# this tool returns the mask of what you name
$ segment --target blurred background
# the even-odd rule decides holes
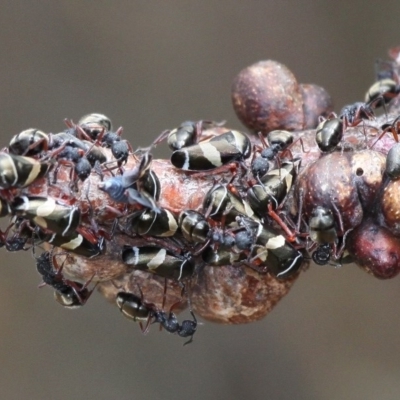
[[[77,119],[85,113],[100,112],[110,116],[116,126],[122,125],[133,146],[148,145],[162,130],[175,127],[187,119],[227,120],[230,127],[243,129],[231,108],[230,91],[232,79],[243,68],[261,59],[274,59],[287,65],[302,83],[316,83],[326,88],[334,98],[336,112],[345,104],[363,99],[365,91],[374,82],[374,60],[386,57],[387,49],[400,44],[399,25],[400,2],[330,1],[279,2],[275,1],[115,1],[33,2],[0,0],[0,95],[1,147],[6,146],[13,135],[31,126],[53,133],[64,129],[63,118]],[[183,347],[184,339],[153,329],[144,337],[138,326],[125,318],[98,294],[93,295],[87,305],[78,311],[67,311],[54,302],[50,288],[37,289],[40,279],[30,252],[11,254],[2,249],[0,279],[0,399],[111,399],[242,399],[398,399],[400,391],[400,278],[380,282],[356,267],[315,267],[302,274],[290,292],[264,320],[250,325],[224,326],[205,322],[199,327],[193,344]]]

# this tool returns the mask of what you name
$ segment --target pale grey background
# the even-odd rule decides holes
[[[241,128],[231,108],[230,89],[232,78],[244,67],[258,60],[270,58],[285,63],[303,83],[312,82],[324,86],[334,97],[337,111],[345,104],[361,99],[374,78],[373,63],[376,57],[385,57],[387,48],[400,44],[399,26],[400,2],[290,1],[100,1],[14,1],[0,1],[0,96],[1,146],[5,146],[12,135],[28,127],[37,127],[49,132],[63,129],[63,117],[78,118],[84,113],[96,111],[109,115],[117,125],[121,124],[134,146],[145,145],[160,132],[187,119],[227,119],[232,127]],[[398,399],[400,394],[400,278],[378,282],[356,267],[337,270],[327,267],[313,268],[302,275],[290,293],[264,321],[246,326],[222,326],[206,323],[199,327],[194,344],[182,348],[182,339],[154,329],[144,338],[138,327],[125,319],[96,293],[81,311],[66,311],[53,301],[51,289],[35,289],[40,280],[30,254],[9,254],[1,250],[0,291],[0,399],[112,399],[309,399],[350,399],[377,400]]]

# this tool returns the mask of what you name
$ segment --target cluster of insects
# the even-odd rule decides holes
[[[377,276],[390,277],[381,270],[393,270],[397,265],[387,265],[377,260],[370,266],[359,249],[368,241],[361,227],[366,222],[385,238],[370,245],[400,255],[400,244],[396,206],[390,203],[389,191],[396,191],[400,175],[400,145],[398,141],[400,118],[389,109],[400,93],[399,66],[394,62],[380,62],[376,81],[367,92],[365,100],[345,107],[338,115],[332,113],[313,130],[306,133],[275,129],[266,135],[245,133],[225,127],[225,123],[206,120],[182,122],[176,129],[163,131],[148,147],[134,150],[130,143],[122,138],[122,127],[115,131],[108,116],[96,113],[84,116],[77,123],[65,119],[66,129],[59,133],[45,133],[37,129],[27,129],[14,136],[7,147],[0,152],[0,217],[10,217],[10,224],[0,234],[0,245],[10,251],[31,250],[44,285],[52,286],[57,301],[66,308],[83,307],[96,287],[111,282],[111,298],[124,316],[138,323],[145,334],[154,322],[168,332],[191,340],[197,329],[196,313],[203,316],[191,294],[200,272],[230,266],[248,271],[255,276],[267,276],[274,282],[292,282],[311,259],[318,265],[340,265],[351,262],[358,263]],[[166,142],[171,151],[170,161],[153,160],[152,149]],[[151,278],[164,282],[158,301],[154,300],[144,287]],[[175,310],[188,306],[191,318],[179,322]],[[168,301],[172,281],[179,293],[178,301]],[[133,286],[127,287],[118,283],[121,276],[128,276]],[[100,265],[104,259],[113,264],[113,270]],[[384,110],[382,116],[376,117],[377,108]],[[76,268],[77,263],[88,267]]]

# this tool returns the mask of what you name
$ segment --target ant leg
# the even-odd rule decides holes
[[[166,140],[168,136],[171,131],[172,130],[165,130],[153,141],[153,145],[155,146]]]
[[[149,331],[151,319],[153,318],[153,314],[154,313],[150,312],[146,321],[146,324],[143,329],[143,325],[141,321],[140,320],[139,325],[143,335],[146,335]],[[144,304],[144,296],[142,291],[141,288],[137,282],[135,282],[137,287],[140,294],[141,303]]]
[[[233,169],[236,173],[237,168],[236,163],[238,162],[233,161],[233,162],[214,168],[210,170],[198,172],[194,171],[184,171],[187,172],[192,172],[192,176],[196,178],[198,178],[209,177],[211,172],[213,173],[211,174],[221,174],[227,172],[231,172],[232,174]],[[235,167],[232,166],[235,165]]]
[[[381,138],[388,132],[392,133],[393,137],[396,142],[399,142],[399,138],[397,133],[393,127],[394,126],[389,126],[385,128],[374,143],[370,146],[370,149],[372,149]]]
[[[269,202],[268,207],[268,214],[274,221],[278,223],[278,224],[286,234],[286,240],[287,240],[292,243],[296,241],[297,239],[295,233],[292,232],[287,225],[272,208],[272,206]]]
[[[65,117],[64,122],[67,127],[67,128],[74,129],[75,129],[76,125],[72,120],[66,118]]]
[[[93,142],[93,138],[90,137],[80,126],[76,126],[76,129],[78,133],[78,137],[82,139],[84,139],[88,141]]]
[[[258,136],[261,142],[265,148],[269,148],[270,147],[265,139],[264,134],[263,136],[262,132],[258,132]]]
[[[22,155],[22,156],[26,156],[27,153],[31,150],[37,147],[43,143],[44,143],[44,147],[43,151],[46,152],[47,152],[48,148],[48,140],[44,138],[42,138],[28,146],[28,147],[24,152]]]
[[[335,251],[333,255],[336,260],[341,258],[342,257],[345,250],[346,245],[346,241],[348,234],[355,228],[349,228],[344,234],[342,238],[342,242],[339,249],[336,251]]]
[[[338,218],[339,223],[340,235],[341,237],[344,233],[344,227],[342,217],[339,211],[339,210],[336,205],[332,201],[331,204],[334,210],[335,211]]]
[[[193,313],[192,309],[190,309],[190,313],[193,319],[192,321],[186,320],[183,321],[177,334],[184,337],[189,335],[191,332],[190,338],[188,341],[183,344],[183,346],[185,346],[193,342],[193,336],[197,329],[197,325],[198,323],[194,313]],[[189,330],[189,334],[188,333]]]

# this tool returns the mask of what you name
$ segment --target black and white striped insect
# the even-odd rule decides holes
[[[400,143],[395,143],[390,149],[387,155],[386,162],[386,167],[385,171],[388,176],[391,180],[395,180],[399,178],[400,178]]]
[[[343,256],[345,249],[346,237],[353,229],[352,227],[344,232],[343,221],[340,212],[334,203],[331,203],[336,215],[329,208],[321,206],[316,206],[312,211],[309,220],[309,237],[313,243],[311,250],[316,245],[318,246],[316,250],[317,254],[313,255],[314,261],[330,259],[340,260],[341,264],[346,263],[345,258],[348,258]],[[335,219],[335,215],[338,221],[336,225]],[[327,254],[330,248],[330,255]]]
[[[225,121],[220,122],[201,120],[196,122],[194,121],[186,121],[180,124],[180,126],[172,130],[167,130],[161,133],[161,135],[154,141],[154,145],[159,144],[167,138],[167,142],[170,149],[174,151],[193,145],[197,143],[201,140],[207,139],[207,137],[201,138],[203,130],[210,129],[214,127],[220,127],[224,125]]]
[[[86,139],[92,142],[96,140],[98,136],[108,131],[112,131],[112,123],[110,119],[106,116],[102,114],[98,113],[93,113],[82,116],[76,125],[72,120],[68,119],[64,119],[67,129],[65,132],[69,134],[82,139]]]
[[[0,198],[0,217],[3,217],[12,215],[12,210],[9,202],[2,198]]]
[[[316,206],[312,211],[308,222],[309,228],[309,237],[313,243],[312,249],[316,245],[318,246],[317,250],[322,257],[327,258],[328,256],[322,254],[328,252],[328,246],[331,250],[330,257],[336,260],[341,259],[345,250],[345,244],[347,235],[354,229],[352,228],[344,231],[342,216],[334,203],[330,203],[335,213],[330,210],[332,209],[322,206]],[[335,215],[337,219],[337,223],[335,222]]]
[[[186,210],[181,212],[178,218],[178,225],[184,238],[191,243],[205,243],[209,238],[210,230],[210,226],[206,218],[200,213],[196,211],[192,210]]]
[[[343,123],[342,119],[338,118],[331,118],[320,122],[316,129],[316,142],[321,151],[328,152],[334,150],[339,143],[342,139],[343,135]]]
[[[243,252],[236,253],[229,249],[221,247],[215,248],[212,246],[207,246],[201,253],[202,260],[207,264],[205,265],[217,266],[232,265],[239,264],[247,260],[248,256]]]
[[[373,104],[374,108],[378,108],[383,106],[389,103],[393,99],[399,95],[400,91],[400,86],[394,80],[389,78],[385,78],[377,81],[369,88],[365,96],[365,102]]]
[[[317,244],[317,248],[312,254],[312,258],[315,263],[319,265],[324,265],[329,262],[333,254],[333,246],[336,246],[338,240],[338,236],[335,224],[334,216],[331,210],[325,207],[317,206],[312,210],[309,221],[309,234],[311,241]]]
[[[80,256],[91,258],[101,255],[105,250],[105,241],[103,237],[98,238],[90,237],[90,238],[82,234],[76,232],[66,236],[63,236],[59,234],[44,234],[40,232],[39,237],[40,242],[46,242],[60,248],[73,253]]]
[[[19,156],[1,152],[0,155],[0,189],[20,188],[27,187],[37,180],[45,176],[48,172],[52,164],[48,162],[41,162],[29,157]]]
[[[182,256],[175,255],[163,248],[150,246],[133,247],[129,246],[124,246],[122,252],[122,259],[124,263],[131,266],[135,269],[143,270],[152,273],[171,279],[180,280],[184,279],[193,275],[195,265],[192,258],[189,254]]]
[[[156,202],[158,202],[160,198],[161,192],[161,185],[158,177],[154,171],[148,168],[142,175],[135,183],[136,188],[142,196],[147,197],[145,198],[150,198]]]
[[[48,149],[48,142],[49,138],[47,134],[40,130],[34,128],[30,128],[23,131],[14,136],[11,140],[8,148],[10,153],[15,155],[28,156],[34,156],[39,154],[44,151]]]
[[[247,200],[251,207],[258,216],[262,218],[266,216],[268,212],[268,206],[271,205],[272,209],[276,210],[281,203],[283,202],[290,190],[293,184],[300,166],[301,160],[297,159],[293,161],[286,160],[282,162],[280,168],[268,171],[260,180],[260,184],[257,184],[248,189],[246,196]]]
[[[215,169],[236,161],[241,161],[249,157],[251,153],[251,143],[248,137],[244,134],[238,131],[228,131],[209,140],[174,151],[171,157],[171,163],[177,168],[188,171],[205,171]]]
[[[310,239],[314,242],[321,244],[328,243],[335,243],[337,240],[337,229],[336,231],[334,216],[331,210],[325,207],[320,206],[316,206],[312,211],[309,221],[309,231]]]
[[[224,219],[226,224],[228,224],[236,220],[236,216],[245,216],[255,218],[254,212],[248,203],[231,192],[226,185],[216,184],[207,192],[203,201],[203,205],[204,215],[217,221]]]
[[[97,113],[92,113],[81,117],[77,124],[92,140],[96,140],[98,136],[104,131],[106,132],[111,131],[113,127],[111,119],[103,114]],[[75,126],[67,120],[66,123],[69,128],[73,128]]]
[[[165,209],[160,209],[159,214],[152,210],[137,211],[130,219],[130,222],[132,229],[137,235],[144,236],[169,237],[174,236],[178,228],[178,224],[175,218],[171,212]]]
[[[159,206],[157,208],[156,202],[160,194],[160,188],[159,181],[155,174],[151,174],[149,173],[152,156],[150,152],[145,152],[140,161],[133,169],[125,171],[122,175],[112,177],[103,182],[99,182],[99,189],[107,193],[114,201],[132,204],[137,203],[156,212],[160,212]],[[149,194],[147,190],[154,192]],[[153,193],[155,197],[152,197]]]
[[[256,244],[253,248],[253,252],[252,256],[253,260],[258,259],[265,262],[268,268],[268,272],[280,279],[285,279],[297,273],[301,267],[304,259],[302,253],[287,242],[284,236],[270,228],[260,225],[259,231],[257,233]]]
[[[145,303],[142,298],[137,296],[132,293],[124,292],[119,292],[116,297],[116,303],[119,309],[124,316],[129,319],[140,324],[142,331],[145,333],[147,330],[154,312],[154,305]],[[142,323],[147,322],[144,329]]]
[[[14,199],[11,205],[12,212],[17,216],[24,217],[28,219],[41,228],[61,235],[62,236],[67,236],[75,232],[80,223],[81,217],[81,213],[78,207],[74,206],[64,205],[50,197],[28,196],[19,196]]]

